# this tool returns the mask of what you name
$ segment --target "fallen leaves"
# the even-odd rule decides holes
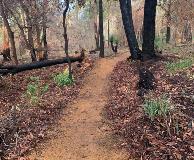
[[[159,97],[164,94],[167,94],[171,99],[173,104],[171,116],[168,121],[171,138],[168,134],[165,123],[165,120],[161,119],[160,117],[152,121],[145,115],[142,107],[143,99],[137,96],[137,89],[136,85],[138,81],[138,66],[133,63],[131,63],[124,61],[119,63],[115,68],[110,78],[111,83],[109,102],[106,108],[108,118],[112,121],[114,133],[123,137],[123,142],[119,145],[126,148],[131,156],[130,158],[138,159],[165,160],[163,159],[176,160],[185,159],[192,160],[194,156],[194,140],[193,121],[190,120],[194,118],[194,104],[192,98],[194,94],[194,80],[188,78],[184,72],[188,72],[186,71],[180,72],[175,75],[171,76],[166,72],[164,60],[171,60],[171,56],[160,61],[154,62],[152,61],[146,65],[154,74],[157,80],[157,87],[153,93],[153,97]]]
[[[11,76],[3,77],[2,82],[0,88],[0,129],[0,137],[3,141],[0,145],[0,149],[3,153],[0,157],[4,157],[6,159],[29,160],[25,158],[26,153],[27,153],[41,141],[49,136],[48,131],[51,126],[56,123],[65,108],[69,102],[76,98],[83,83],[83,79],[85,75],[93,66],[94,62],[92,59],[86,58],[78,68],[77,64],[73,64],[73,74],[75,79],[75,83],[73,85],[64,87],[63,88],[57,87],[53,80],[53,75],[64,71],[65,65],[58,65],[50,67],[29,71],[21,73]],[[49,90],[41,98],[41,102],[36,106],[30,106],[26,99],[23,95],[26,91],[26,87],[29,82],[29,79],[32,75],[40,78],[40,84],[49,84]]]

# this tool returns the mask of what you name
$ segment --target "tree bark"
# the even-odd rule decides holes
[[[144,60],[149,59],[153,59],[151,58],[155,57],[154,43],[155,39],[155,24],[156,12],[157,0],[145,0],[144,13],[143,33],[143,43],[142,47],[143,53],[143,58]]]
[[[172,2],[173,1],[169,0],[168,5],[167,12],[166,10],[167,14],[166,12],[167,20],[167,25],[166,30],[167,28],[166,32],[167,30],[166,35],[166,43],[169,43],[171,38],[171,8]]]
[[[64,35],[65,45],[64,43],[65,48],[65,52],[68,62],[69,74],[69,78],[72,79],[71,63],[71,61],[69,57],[68,50],[68,40],[67,31],[67,27],[66,22],[67,12],[69,8],[69,0],[64,0],[66,6],[63,12],[63,21]]]
[[[171,38],[171,30],[170,26],[167,26],[166,37],[166,43],[169,43]]]
[[[44,60],[47,60],[48,58],[48,51],[47,36],[47,27],[46,22],[47,24],[47,19],[45,11],[46,7],[47,9],[47,5],[48,1],[46,0],[45,0],[43,2],[43,11],[44,9],[43,18],[43,45],[46,50],[44,52],[43,56]]]
[[[134,28],[132,16],[132,13],[131,0],[119,0],[120,2],[120,6],[122,17],[124,28],[127,40],[131,55],[131,59],[134,60],[138,59],[139,58],[139,54],[141,54],[141,49],[140,51],[139,47],[135,33]]]
[[[108,27],[107,25],[108,32],[107,30],[108,34],[108,48],[110,45],[110,20],[108,18]]]
[[[94,5],[95,3],[94,8],[94,26],[95,38],[96,46],[95,50],[99,50],[100,47],[99,44],[100,46],[99,41],[99,34],[98,19],[98,7],[97,0],[94,0]]]
[[[32,62],[38,61],[37,60],[34,44],[33,35],[32,21],[31,23],[30,13],[28,9],[23,2],[20,1],[21,6],[26,16],[26,20],[28,33],[28,46],[30,47],[30,51]]]
[[[104,58],[104,34],[103,31],[104,33],[103,24],[103,4],[102,0],[99,0],[99,28],[100,42],[100,57],[103,58]]]
[[[0,67],[0,75],[14,74],[28,70],[38,69],[39,68],[46,67],[59,64],[68,63],[68,62],[70,58],[71,62],[82,62],[84,58],[82,54],[81,56],[77,57],[71,57],[67,58],[67,57],[61,59],[51,60],[41,61],[28,64],[24,64],[16,66],[6,66]]]
[[[15,64],[18,65],[18,61],[17,56],[16,49],[14,36],[14,32],[12,31],[7,18],[7,15],[6,15],[4,7],[3,2],[4,1],[0,0],[0,12],[3,19],[3,22],[5,26],[8,33],[9,39],[11,45],[11,49]]]

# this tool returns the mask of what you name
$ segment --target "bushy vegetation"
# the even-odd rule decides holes
[[[49,88],[48,84],[42,85],[40,82],[39,77],[30,77],[30,81],[28,85],[27,84],[26,94],[25,94],[27,99],[28,99],[31,105],[35,105],[39,103],[42,95],[43,95],[47,92]]]
[[[65,71],[54,76],[54,80],[58,87],[59,86],[60,87],[72,85],[74,81],[73,82],[73,78],[70,77],[69,74],[68,70],[65,70]]]

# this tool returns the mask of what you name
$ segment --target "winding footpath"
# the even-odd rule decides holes
[[[85,79],[84,84],[77,99],[67,107],[65,114],[60,121],[58,126],[54,129],[56,134],[52,139],[48,140],[40,150],[33,153],[30,157],[30,159],[35,160],[100,160],[128,160],[126,153],[122,150],[118,150],[115,146],[117,138],[113,137],[109,128],[102,114],[108,98],[107,94],[108,88],[108,78],[115,66],[118,62],[127,58],[128,54],[124,53],[125,54],[120,54],[115,57],[99,59],[91,72]]]

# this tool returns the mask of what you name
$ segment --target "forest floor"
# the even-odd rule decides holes
[[[132,62],[127,61],[128,53],[121,53],[116,56],[95,60],[87,59],[80,65],[74,64],[73,71],[75,84],[63,87],[58,87],[52,79],[58,73],[64,72],[64,64],[32,71],[23,72],[14,76],[5,77],[1,80],[0,91],[0,96],[3,97],[0,101],[0,158],[19,160],[76,160],[80,159],[89,160],[127,160],[130,158],[135,159],[166,160],[193,159],[194,155],[194,72],[194,62],[193,51],[183,49],[183,54],[179,48],[175,50],[171,48],[170,52],[166,53],[156,60],[152,60],[144,63]],[[138,89],[139,73],[140,68],[145,68],[152,72],[155,78],[154,82],[156,87],[142,96],[138,96],[139,88]],[[26,95],[27,86],[38,82],[39,89],[48,84],[46,92],[41,96],[36,106],[29,103],[31,101]],[[31,154],[26,158],[30,150]],[[177,52],[172,54],[173,50]]]
[[[81,64],[77,62],[72,64],[73,69],[73,73],[74,83],[70,85],[66,86],[58,86],[54,78],[58,75],[66,72],[67,65],[59,65],[33,70],[28,71],[9,76],[0,77],[0,146],[0,159],[5,159],[18,160],[18,158],[23,157],[36,146],[41,142],[49,138],[50,135],[52,135],[52,129],[56,124],[65,111],[67,105],[71,102],[77,97],[82,86],[84,82],[84,78],[94,66],[94,58],[87,57]]]
[[[193,50],[188,52],[187,53],[188,47],[183,49],[183,53],[180,53],[179,47],[177,51],[178,54],[166,53],[156,60],[152,60],[139,64],[135,62],[133,63],[126,61],[119,62],[113,71],[110,77],[110,85],[108,105],[106,105],[107,118],[111,121],[115,135],[123,137],[123,142],[120,146],[127,149],[131,159],[154,160],[194,160],[194,63]],[[155,78],[154,82],[155,86],[154,90],[147,91],[144,95],[138,96],[139,89],[138,85],[139,79],[139,70],[144,68],[152,72]],[[147,74],[143,82],[147,83]]]
[[[45,160],[76,160],[80,159],[91,160],[124,160],[128,157],[125,152],[117,149],[115,144],[120,140],[111,134],[111,130],[106,121],[103,117],[104,106],[106,105],[108,96],[107,94],[109,81],[108,77],[112,72],[114,68],[118,62],[126,59],[128,55],[127,54],[119,54],[118,56],[104,59],[97,60],[96,64],[90,74],[86,77],[84,81],[84,85],[81,90],[77,99],[72,103],[68,106],[65,114],[60,121],[58,126],[55,130],[56,134],[38,150],[32,154],[30,159]]]

